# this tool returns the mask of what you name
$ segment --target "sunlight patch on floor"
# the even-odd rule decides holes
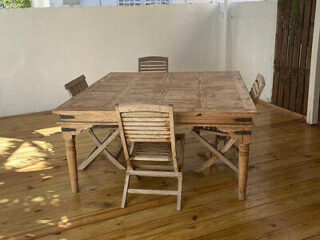
[[[52,222],[50,219],[40,219],[42,220],[38,220],[37,223],[44,224],[48,224],[46,225],[52,226],[55,224],[53,223]]]
[[[54,178],[53,177],[53,176],[48,175],[44,174],[40,174],[40,176],[43,182],[44,181]]]
[[[33,144],[38,147],[38,148],[48,152],[51,153],[55,152],[53,151],[53,147],[52,144],[49,143],[45,141],[32,141],[32,145]]]
[[[7,159],[3,166],[6,170],[10,170],[14,169],[18,172],[27,172],[45,170],[52,168],[47,161],[50,153],[52,153],[53,149],[52,145],[44,141],[32,141],[31,143],[27,142],[22,143]]]
[[[62,216],[58,224],[59,227],[64,228],[69,228],[67,227],[71,226],[71,222],[70,224],[69,219],[67,216]]]
[[[10,149],[15,148],[17,147],[17,143],[23,142],[23,140],[14,138],[8,138],[0,137],[0,156],[4,156],[8,154],[10,154]]]
[[[59,126],[56,127],[46,128],[35,130],[33,131],[36,133],[40,134],[44,136],[49,136],[53,134],[61,132],[61,127]]]
[[[33,202],[40,202],[44,201],[44,198],[42,197],[36,197],[31,200]]]
[[[5,198],[4,199],[0,199],[0,204],[3,204],[9,202],[9,199]]]

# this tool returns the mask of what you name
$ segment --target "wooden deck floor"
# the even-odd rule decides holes
[[[251,147],[248,187],[248,197],[245,202],[237,200],[237,178],[231,169],[220,163],[212,167],[202,174],[196,174],[192,170],[203,162],[197,153],[206,151],[189,133],[187,136],[182,211],[176,212],[176,200],[174,196],[157,196],[129,195],[127,208],[120,210],[120,206],[125,172],[118,170],[101,155],[97,159],[86,171],[80,172],[79,177],[81,191],[78,195],[71,193],[63,141],[56,125],[57,117],[47,113],[27,115],[0,119],[0,239],[59,239],[63,240],[98,239],[223,239],[231,240],[248,239],[320,239],[320,126],[309,127],[303,120],[267,107],[258,105],[260,114],[254,119],[255,125]],[[141,182],[133,181],[133,185],[144,187],[156,186],[166,188],[174,187],[176,182],[172,180],[142,178]],[[80,161],[87,155],[93,145],[87,134],[83,132],[77,140],[77,149]],[[110,148],[116,152],[118,142]]]

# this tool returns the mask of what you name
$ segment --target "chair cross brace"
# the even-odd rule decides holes
[[[200,168],[196,170],[196,172],[200,172],[211,166],[213,164],[219,159],[222,161],[233,170],[237,173],[238,173],[238,167],[234,165],[231,161],[224,156],[224,155],[233,145],[237,140],[233,138],[230,138],[220,151],[219,151],[215,148],[205,139],[194,129],[193,128],[192,132],[198,141],[204,145],[209,150],[215,155],[202,164]]]
[[[119,136],[119,129],[118,129],[106,136],[106,138],[101,141],[99,139],[91,128],[89,128],[89,133],[92,138],[96,144],[96,146],[84,161],[79,165],[78,170],[84,170],[102,151],[108,159],[118,168],[123,170],[126,169],[106,148],[108,144],[112,142],[112,140],[118,136]],[[122,149],[122,146],[119,151],[119,153]]]
[[[181,205],[182,183],[182,172],[175,172],[147,171],[131,170],[127,170],[126,175],[121,206],[123,208],[125,207],[126,203],[127,195],[128,193],[133,194],[145,194],[166,195],[176,195],[177,197],[177,210],[180,211],[181,209]],[[130,176],[133,176],[132,175],[136,176],[153,177],[166,177],[171,178],[171,177],[175,178],[176,177],[178,181],[178,189],[176,190],[166,190],[144,189],[135,189],[129,188],[130,180]]]

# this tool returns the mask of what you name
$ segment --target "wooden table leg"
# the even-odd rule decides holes
[[[65,145],[67,158],[68,163],[69,173],[71,184],[72,192],[75,193],[79,192],[78,178],[77,165],[77,161],[75,143],[75,136],[70,134],[64,134],[63,137],[65,141]]]
[[[249,144],[240,144],[239,147],[239,200],[245,200],[246,198],[246,191],[247,183],[248,169],[249,151]]]

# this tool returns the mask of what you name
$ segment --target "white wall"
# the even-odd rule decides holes
[[[263,74],[266,80],[266,86],[261,98],[262,99],[271,102],[273,79],[273,71],[274,53],[276,28],[277,6],[277,1],[267,2],[232,3],[231,8],[229,40],[228,44],[229,48],[227,55],[227,60],[229,68],[239,70],[249,89],[250,88],[258,72],[259,73]]]
[[[62,85],[81,74],[85,74],[89,83],[92,83],[107,73],[113,71],[137,71],[137,58],[141,56],[154,55],[169,56],[170,71],[235,70],[239,70],[249,89],[258,71],[266,77],[266,88],[261,98],[270,102],[272,91],[277,2],[263,2],[232,3],[230,12],[226,15],[230,18],[225,21],[223,8],[215,4],[198,4],[159,6],[113,7],[23,9],[12,9],[0,11],[0,49],[0,117],[54,109],[69,97]]]
[[[64,88],[64,84],[81,74],[86,74],[89,83],[92,83],[107,73],[113,71],[137,71],[137,58],[141,56],[154,55],[169,56],[170,71],[188,71],[217,70],[218,62],[218,43],[217,38],[219,26],[218,10],[216,4],[193,4],[191,5],[153,6],[121,7],[63,8],[25,9],[18,9],[4,10],[0,12],[0,68],[0,116],[6,116],[54,109],[69,97]]]
[[[312,48],[311,62],[310,77],[309,88],[308,99],[307,122],[310,124],[317,124],[319,121],[319,114],[318,114],[320,106],[319,100],[320,90],[320,5],[317,4],[316,8],[314,24],[314,28]]]

